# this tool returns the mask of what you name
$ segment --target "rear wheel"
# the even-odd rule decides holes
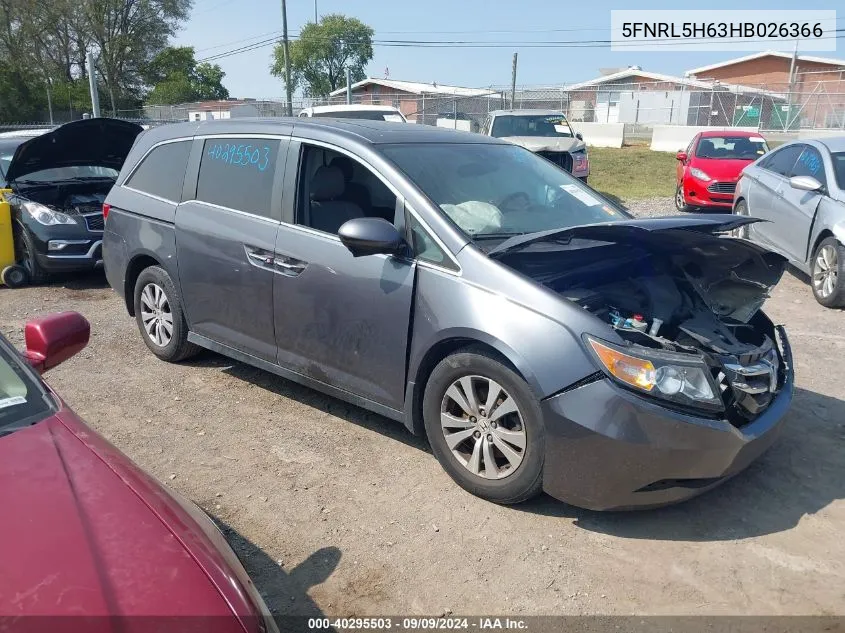
[[[136,320],[143,339],[148,348],[158,357],[169,362],[177,362],[197,354],[201,348],[187,341],[188,329],[181,304],[181,300],[171,279],[165,270],[158,266],[151,266],[141,272],[135,284],[134,303]]]
[[[845,306],[845,248],[835,237],[828,237],[819,244],[813,256],[811,271],[811,282],[814,295],[817,301],[825,307],[840,307]]]
[[[433,452],[446,471],[461,487],[478,496],[502,504],[519,503],[540,493],[542,486],[542,471],[544,460],[544,431],[539,404],[525,381],[510,368],[485,350],[468,348],[447,357],[435,367],[426,385],[423,403],[423,413],[426,430]]]

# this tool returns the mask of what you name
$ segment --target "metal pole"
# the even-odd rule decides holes
[[[455,97],[453,103],[453,105],[454,129],[457,129],[457,97]]]
[[[97,118],[100,117],[100,108],[94,61],[93,54],[89,51],[86,56],[89,84],[92,106],[92,111],[93,117]]]
[[[54,125],[54,121],[52,104],[51,89],[51,79],[47,78],[47,94],[49,117],[50,126]]]
[[[352,104],[352,94],[351,69],[347,67],[346,72],[346,104]]]
[[[784,131],[787,132],[790,124],[789,119],[791,114],[792,98],[792,94],[794,86],[794,76],[798,52],[798,37],[796,41],[793,55],[791,60],[789,78],[789,83],[787,97],[787,112],[784,123]]]
[[[515,100],[515,91],[517,71],[517,66],[518,54],[516,51],[513,55],[512,72],[511,100],[511,110],[515,109],[514,108]]]
[[[286,108],[286,112],[287,116],[293,116],[292,109],[292,93],[290,79],[291,75],[290,70],[289,47],[288,42],[287,17],[286,12],[286,0],[281,0],[282,9],[283,31],[283,48],[285,71]]]
[[[314,21],[316,25],[318,22],[318,15],[317,0],[314,0]]]

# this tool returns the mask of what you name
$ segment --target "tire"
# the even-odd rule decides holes
[[[477,496],[499,504],[514,504],[530,499],[541,492],[545,444],[543,423],[539,403],[527,384],[516,372],[484,349],[469,347],[448,356],[434,368],[426,385],[423,400],[423,417],[427,435],[434,454],[447,473],[464,489]],[[500,388],[492,413],[484,408],[492,388],[490,380]],[[474,408],[469,402],[464,384],[472,391],[477,402]],[[440,423],[443,411],[451,427]],[[457,403],[463,397],[463,406]],[[457,394],[456,400],[449,394]]]
[[[20,228],[15,233],[14,237],[19,250],[19,256],[18,260],[20,264],[26,271],[29,284],[36,285],[46,282],[49,276],[40,265],[37,260],[35,246],[31,236],[25,228]]]
[[[683,194],[683,185],[679,184],[676,190],[674,201],[676,208],[679,212],[691,212],[696,209],[686,204]]]
[[[134,291],[134,304],[136,320],[143,340],[152,353],[161,359],[170,362],[177,362],[198,354],[201,348],[187,340],[188,328],[181,303],[181,299],[171,279],[165,270],[158,266],[152,266],[143,270],[137,279]]]
[[[745,200],[740,200],[735,206],[733,212],[734,215],[746,217],[749,215],[747,203]],[[750,227],[746,225],[733,230],[733,236],[740,239],[750,239]]]
[[[0,281],[9,288],[18,288],[26,285],[29,279],[26,269],[22,266],[18,265],[11,265],[4,268],[0,274]]]
[[[815,297],[819,304],[830,308],[841,307],[845,306],[845,248],[835,237],[828,237],[821,241],[815,251],[811,263],[811,285]]]

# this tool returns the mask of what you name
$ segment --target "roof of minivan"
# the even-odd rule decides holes
[[[561,110],[549,109],[517,109],[513,110],[497,110],[489,112],[490,116],[502,116],[506,115],[515,116],[564,116]]]
[[[290,134],[293,128],[294,134],[308,137],[312,134],[319,134],[320,139],[325,139],[327,133],[353,141],[375,144],[422,143],[489,143],[504,144],[508,142],[479,134],[426,125],[356,119],[283,118],[248,118],[168,124],[148,130],[142,134],[143,144],[148,147],[158,142],[176,138],[200,135],[257,133],[264,134]]]

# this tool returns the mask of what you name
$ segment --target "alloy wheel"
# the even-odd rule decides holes
[[[836,249],[828,243],[817,252],[812,280],[817,293],[823,298],[827,298],[833,293],[837,286],[838,268],[838,257]]]
[[[170,342],[173,335],[173,317],[168,298],[162,288],[154,283],[148,283],[142,290],[140,299],[141,309],[141,319],[149,340],[159,347],[166,347]]]
[[[472,474],[487,479],[502,479],[514,473],[523,461],[527,444],[525,428],[517,403],[502,386],[486,377],[471,374],[454,381],[446,391],[441,404],[440,416],[442,431],[447,444],[453,455]]]
[[[676,207],[680,212],[684,209],[686,205],[684,198],[683,190],[682,186],[679,186],[676,191],[675,201]]]

